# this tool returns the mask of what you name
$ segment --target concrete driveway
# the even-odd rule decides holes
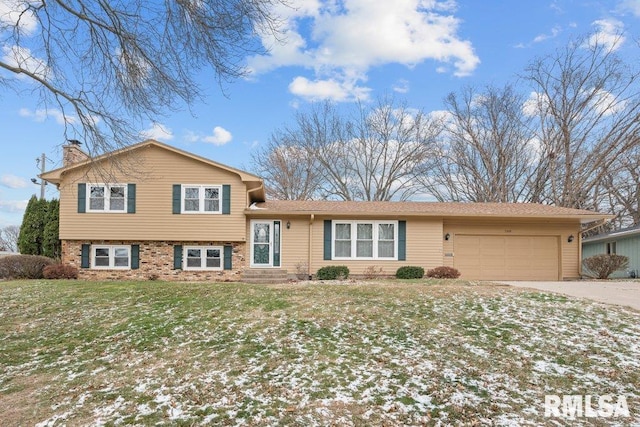
[[[505,282],[498,282],[514,286],[554,292],[576,297],[586,298],[601,302],[634,308],[640,311],[640,282],[626,281],[579,281],[547,282],[525,281],[509,281]]]

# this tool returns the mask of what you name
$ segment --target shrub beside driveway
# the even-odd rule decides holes
[[[259,285],[143,282],[129,283],[88,283],[73,281],[0,282],[0,425],[150,425],[159,423],[181,425],[234,424],[259,425],[473,425],[545,425],[543,404],[546,394],[625,394],[633,418],[620,421],[640,422],[640,313],[547,293],[501,286],[476,285],[461,281],[391,281],[314,284]],[[574,425],[590,424],[593,419],[578,419]]]

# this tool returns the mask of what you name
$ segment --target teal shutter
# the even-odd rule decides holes
[[[81,249],[81,268],[89,268],[90,266],[90,245],[88,244],[82,244]]]
[[[182,269],[182,252],[183,254],[182,248],[183,250],[182,245],[174,245],[174,269]]]
[[[179,184],[174,184],[173,187],[173,214],[180,214],[181,212],[181,185]]]
[[[331,260],[332,250],[332,220],[324,220],[324,260]]]
[[[139,269],[139,245],[131,245],[131,269]]]
[[[399,221],[398,224],[398,260],[402,261],[406,261],[406,221]]]
[[[230,214],[230,185],[223,185],[222,188],[222,214]]]
[[[127,187],[127,213],[135,213],[136,209],[136,184],[128,184]]]
[[[80,213],[85,213],[86,211],[86,184],[84,183],[78,183],[78,201],[77,212]]]
[[[233,250],[231,245],[225,245],[224,248],[224,270],[231,270],[232,268],[232,254]]]

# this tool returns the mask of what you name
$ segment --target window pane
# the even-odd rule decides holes
[[[378,257],[392,258],[395,256],[394,251],[394,242],[392,241],[379,241],[378,244]]]
[[[394,238],[394,224],[379,224],[379,239],[382,240],[393,240]]]
[[[93,198],[104,198],[104,187],[100,186],[91,186],[90,189],[90,197]]]
[[[108,267],[109,265],[109,257],[96,257],[94,261],[94,265],[102,267],[103,266]]]
[[[124,199],[111,199],[110,202],[110,210],[116,210],[114,211],[124,210]]]
[[[125,201],[125,189],[121,186],[116,187],[110,187],[110,199],[109,210],[124,210]]]
[[[255,224],[254,227],[254,242],[257,243],[268,243],[270,238],[269,233],[269,224]]]
[[[335,244],[335,256],[338,257],[351,257],[351,242],[349,241],[336,241]]]
[[[115,248],[115,256],[118,257],[127,257],[128,259],[128,255],[129,251],[128,248]]]
[[[219,207],[219,201],[217,200],[210,200],[206,199],[204,203],[205,209],[205,211],[210,212],[217,212],[220,210]]]
[[[199,201],[198,199],[194,200],[186,200],[185,198],[185,211],[196,211],[196,213],[199,209]]]
[[[208,199],[218,199],[219,197],[219,189],[217,188],[205,188],[205,198]]]
[[[359,257],[373,257],[373,242],[371,241],[357,241],[357,252],[356,256]]]
[[[108,257],[109,255],[109,249],[107,248],[97,248],[96,247],[95,252],[96,257]]]
[[[338,239],[350,239],[351,224],[336,224],[335,228],[336,234],[335,238]]]
[[[207,258],[219,258],[220,256],[220,250],[218,249],[207,249]]]
[[[115,257],[114,262],[114,266],[119,267],[127,267],[128,265],[128,257]]]
[[[373,225],[371,224],[358,224],[357,227],[357,239],[362,240],[366,240],[364,239],[371,240],[373,237]]]
[[[218,258],[207,258],[206,263],[208,268],[219,268],[221,264],[220,259]]]
[[[198,199],[199,197],[199,188],[197,187],[186,187],[184,191],[185,193],[185,199]]]

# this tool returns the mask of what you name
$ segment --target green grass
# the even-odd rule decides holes
[[[555,295],[507,287],[432,280],[351,282],[347,284],[292,284],[271,286],[224,283],[33,281],[0,282],[0,425],[147,425],[158,424],[181,425],[432,425],[540,425],[550,422],[543,417],[544,394],[625,394],[632,416],[621,424],[640,422],[640,314],[636,311]],[[608,419],[577,419],[573,425],[606,425]]]

